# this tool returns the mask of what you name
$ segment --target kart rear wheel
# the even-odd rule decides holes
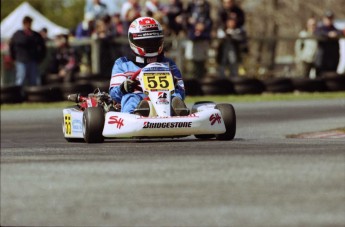
[[[235,137],[236,131],[236,116],[234,108],[231,104],[227,104],[223,103],[225,104],[217,104],[215,107],[215,109],[217,109],[221,112],[222,118],[224,122],[226,130],[226,132],[222,134],[217,134],[216,137],[217,140],[231,140]]]
[[[90,143],[101,143],[105,140],[102,134],[104,126],[105,118],[104,112],[102,108],[98,107],[88,107],[90,108],[86,108],[83,114],[83,134],[85,142]]]

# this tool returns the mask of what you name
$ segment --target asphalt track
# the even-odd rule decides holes
[[[289,139],[285,135],[345,127],[345,99],[318,101],[297,101],[234,104],[237,115],[237,133],[234,141],[197,140],[193,137],[179,139],[151,140],[108,140],[101,144],[67,143],[62,136],[61,127],[62,113],[61,109],[12,111],[1,111],[1,225],[30,226],[345,226],[345,139]]]

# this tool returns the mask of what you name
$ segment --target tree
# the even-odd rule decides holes
[[[85,0],[1,0],[1,21],[12,12],[16,8],[23,2],[27,2],[33,6],[37,10],[49,19],[55,23],[61,26],[71,29],[75,28],[79,22],[83,20]]]

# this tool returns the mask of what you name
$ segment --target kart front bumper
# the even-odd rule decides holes
[[[208,109],[201,112],[194,113],[187,116],[163,117],[143,117],[127,113],[113,112],[109,112],[106,114],[103,132],[103,136],[107,138],[118,137],[158,137],[181,136],[205,134],[221,134],[226,131],[223,119],[219,110],[215,109]]]

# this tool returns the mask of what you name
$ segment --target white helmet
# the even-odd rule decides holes
[[[164,39],[162,27],[158,21],[153,18],[149,17],[141,17],[136,19],[130,24],[128,34],[129,43],[131,48],[135,54],[144,57],[154,57],[160,54],[163,50],[163,43]]]

